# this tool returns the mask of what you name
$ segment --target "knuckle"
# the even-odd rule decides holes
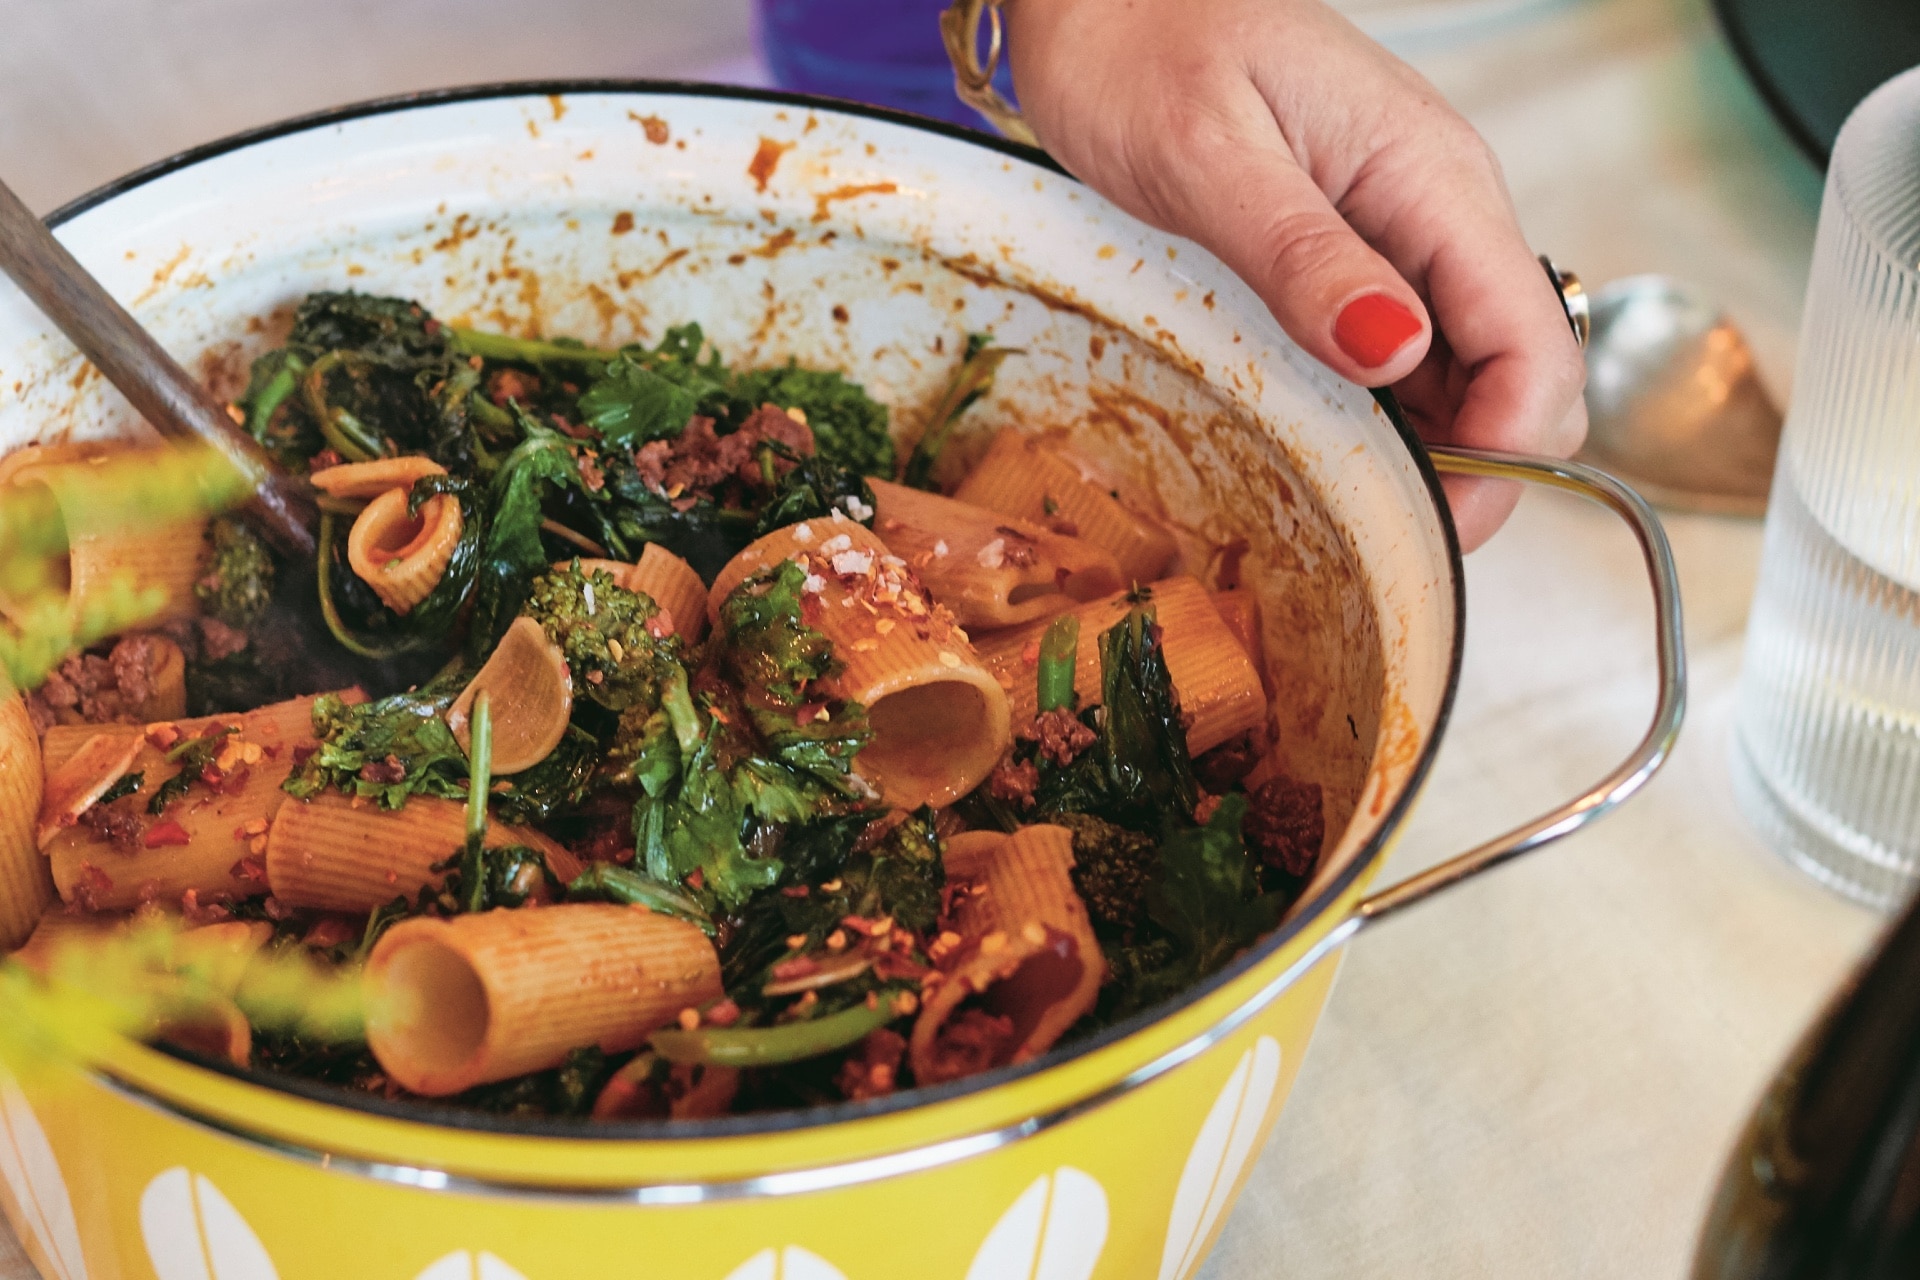
[[[1267,250],[1265,265],[1271,279],[1277,283],[1322,275],[1339,264],[1351,248],[1352,232],[1332,215],[1310,210],[1297,210],[1279,214],[1268,223],[1265,239]]]

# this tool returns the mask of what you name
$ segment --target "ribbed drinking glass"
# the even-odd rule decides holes
[[[1824,882],[1853,897],[1886,907],[1907,899],[1920,877],[1920,72],[1919,68],[1887,82],[1856,109],[1839,134],[1827,179],[1803,321],[1795,384],[1773,483],[1760,576],[1750,621],[1735,730],[1734,773],[1743,810],[1787,857]]]

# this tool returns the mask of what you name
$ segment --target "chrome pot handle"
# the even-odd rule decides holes
[[[1531,481],[1577,493],[1610,508],[1628,524],[1639,541],[1653,589],[1659,676],[1658,700],[1650,728],[1631,754],[1616,768],[1583,794],[1522,826],[1365,898],[1354,910],[1357,925],[1373,923],[1507,861],[1566,837],[1612,810],[1641,788],[1666,760],[1679,733],[1685,712],[1686,680],[1680,594],[1671,550],[1661,523],[1644,499],[1616,478],[1584,464],[1553,459],[1433,445],[1429,451],[1438,470],[1462,475]]]

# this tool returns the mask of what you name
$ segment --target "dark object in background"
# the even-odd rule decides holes
[[[1904,70],[1920,64],[1920,0],[1715,0],[1715,8],[1736,52],[1764,98],[1797,144],[1824,168],[1843,120],[1872,89]]]
[[[1920,902],[1916,900],[1788,1058],[1744,1130],[1721,1179],[1695,1261],[1692,1280],[1909,1280],[1920,1275]]]
[[[942,44],[938,18],[950,0],[758,0],[756,36],[764,58],[780,88],[886,106],[976,129],[986,129],[984,120],[954,94],[954,72]],[[1004,64],[995,83],[1011,98],[1011,80]]]

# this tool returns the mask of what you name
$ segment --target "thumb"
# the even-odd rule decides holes
[[[1363,385],[1378,386],[1397,381],[1418,366],[1431,341],[1431,325],[1421,298],[1388,261],[1357,235],[1295,159],[1269,120],[1270,137],[1204,140],[1164,156],[1157,200],[1175,231],[1204,245],[1255,290],[1293,340],[1340,375]]]

